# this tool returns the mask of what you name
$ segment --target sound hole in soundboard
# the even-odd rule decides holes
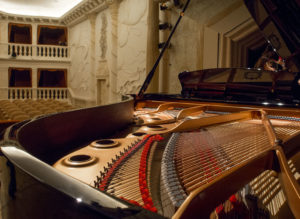
[[[91,143],[91,146],[97,148],[108,148],[115,147],[119,145],[119,142],[116,141],[111,139],[100,139],[102,140],[97,140]]]
[[[76,155],[71,157],[68,159],[72,162],[77,162],[75,163],[79,162],[82,163],[80,162],[85,162],[90,160],[91,158],[91,156],[87,155]]]
[[[138,136],[142,136],[146,134],[147,133],[141,132],[134,132],[136,133],[132,133],[132,135],[140,137]]]

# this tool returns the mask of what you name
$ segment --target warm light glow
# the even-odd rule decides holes
[[[268,102],[264,102],[261,104],[265,105],[269,105],[269,103]]]
[[[21,15],[35,16],[50,17],[57,18],[62,16],[63,15],[78,4],[84,0],[0,0],[0,4],[1,6],[0,11],[7,13]]]
[[[82,198],[76,198],[76,199],[78,203],[82,202]]]

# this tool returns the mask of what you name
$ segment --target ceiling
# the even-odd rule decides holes
[[[7,13],[20,15],[37,16],[48,17],[59,18],[71,9],[77,5],[84,0],[0,0],[0,11]]]

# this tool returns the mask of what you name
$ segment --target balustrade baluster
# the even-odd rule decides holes
[[[53,57],[56,57],[56,48],[53,48]]]
[[[68,57],[68,48],[66,48],[65,51],[65,57]]]
[[[50,46],[49,51],[49,55],[51,58],[52,54],[52,48]]]
[[[57,48],[57,56],[60,57],[60,54],[61,48]]]
[[[42,46],[41,48],[41,56],[43,56],[43,52],[44,48]]]
[[[12,55],[15,54],[16,54],[15,47],[15,45],[13,45],[12,48]]]
[[[21,46],[21,55],[24,56],[25,54],[25,50],[24,46]]]
[[[62,48],[61,51],[61,57],[64,57],[64,48]]]
[[[20,46],[17,46],[17,55],[20,55]]]
[[[10,49],[11,51],[11,46],[9,44],[8,46],[8,54],[9,56],[11,54]]]
[[[47,57],[48,48],[46,46],[45,49],[45,57]]]

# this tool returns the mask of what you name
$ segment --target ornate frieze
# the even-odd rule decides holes
[[[61,22],[66,25],[73,25],[81,21],[86,18],[87,15],[93,13],[97,13],[105,9],[111,4],[115,1],[113,0],[85,0],[79,4],[63,16],[60,19]]]

